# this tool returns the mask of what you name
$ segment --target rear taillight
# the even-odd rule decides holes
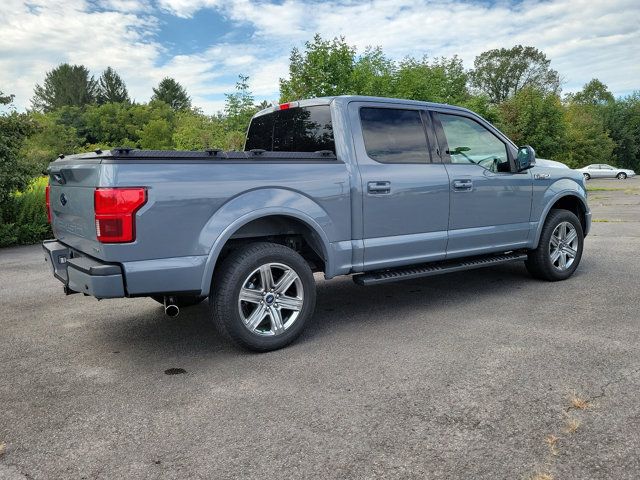
[[[50,201],[50,185],[47,185],[45,191],[45,198],[47,215],[48,223],[51,223],[52,219]]]
[[[135,241],[135,212],[147,202],[146,188],[136,187],[134,188],[96,188],[94,195],[95,219],[97,239],[103,243],[123,243]]]

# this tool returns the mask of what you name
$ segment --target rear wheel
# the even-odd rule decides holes
[[[591,178],[590,174],[588,173],[584,173],[583,175],[585,180],[590,180]]]
[[[617,177],[619,180],[623,180],[627,178],[627,174],[623,172],[619,172],[621,173],[618,173]]]
[[[530,274],[536,278],[552,281],[564,280],[572,275],[578,266],[582,255],[584,240],[583,230],[580,222],[574,213],[561,209],[553,209],[549,214],[543,227],[538,247],[529,253],[525,264]]]
[[[311,269],[305,260],[294,250],[279,244],[260,242],[240,247],[226,258],[215,274],[211,301],[214,320],[219,330],[237,344],[245,348],[256,351],[271,351],[286,346],[298,337],[313,314],[315,306],[315,283]]]

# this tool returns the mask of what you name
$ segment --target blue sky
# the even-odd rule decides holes
[[[222,109],[225,91],[230,93],[239,74],[248,75],[257,100],[278,100],[278,78],[287,76],[288,56],[294,46],[300,47],[317,32],[327,38],[342,35],[361,52],[367,45],[380,45],[391,58],[459,55],[469,69],[475,56],[485,50],[517,44],[533,45],[546,53],[563,78],[565,92],[575,91],[595,76],[606,83],[617,96],[640,89],[640,26],[640,3],[636,0],[613,0],[606,2],[587,0],[510,1],[434,0],[329,0],[323,1],[283,0],[3,0],[0,9],[0,91],[16,94],[15,105],[18,109],[28,108],[34,85],[42,82],[45,72],[63,62],[84,64],[97,76],[106,66],[113,66],[125,80],[133,97],[138,101],[147,101],[159,79],[170,75],[185,85],[195,104],[210,114]]]

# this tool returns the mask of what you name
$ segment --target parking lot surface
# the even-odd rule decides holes
[[[358,287],[348,277],[319,282],[316,318],[299,340],[284,350],[257,355],[237,350],[217,336],[210,323],[207,304],[183,310],[177,319],[166,318],[158,304],[148,298],[98,301],[79,295],[64,297],[61,284],[51,276],[39,246],[0,249],[0,478],[32,479],[195,478],[313,478],[628,479],[640,477],[640,206],[640,178],[623,181],[594,180],[589,183],[594,222],[578,272],[566,282],[550,283],[530,279],[522,263],[374,287]]]

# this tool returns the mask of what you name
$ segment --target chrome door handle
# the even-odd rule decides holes
[[[390,188],[390,181],[374,181],[372,182],[368,182],[367,187],[367,192],[371,194],[389,194],[391,189]]]
[[[473,186],[473,182],[470,180],[455,180],[452,182],[452,186],[455,191],[468,191],[472,190]]]

